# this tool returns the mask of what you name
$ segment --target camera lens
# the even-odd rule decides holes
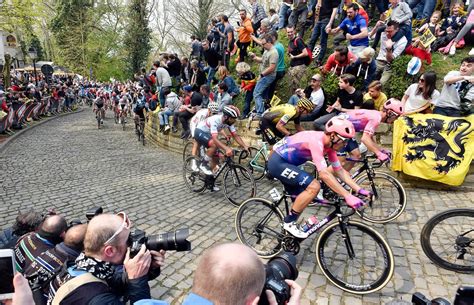
[[[298,275],[298,271],[296,267],[296,257],[290,253],[286,252],[270,260],[267,265],[270,268],[279,273],[282,279],[288,279],[295,280]]]
[[[186,227],[185,229],[180,229],[173,232],[168,232],[155,235],[151,235],[147,237],[146,247],[151,250],[162,250],[160,249],[166,250],[183,251],[187,251],[191,250],[191,243],[185,239],[189,237],[189,231]]]

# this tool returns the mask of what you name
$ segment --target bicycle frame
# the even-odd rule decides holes
[[[262,146],[258,151],[250,162],[249,164],[254,168],[258,170],[265,171],[265,168],[263,168],[257,164],[257,157],[261,152],[265,157],[267,160],[268,156],[268,144],[265,142],[263,142]]]

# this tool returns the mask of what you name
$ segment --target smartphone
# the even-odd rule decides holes
[[[9,249],[0,249],[0,300],[11,299],[13,296],[14,291],[13,282],[13,278],[15,273],[14,262],[14,254],[13,250]]]

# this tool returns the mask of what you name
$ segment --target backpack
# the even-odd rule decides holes
[[[158,103],[156,99],[151,99],[149,102],[149,107],[151,111],[153,111],[157,109]]]
[[[308,66],[310,65],[313,59],[313,53],[310,49],[304,42],[300,37],[298,37],[294,39],[293,43],[295,48],[297,48],[297,41],[299,38],[302,42],[304,46],[307,51],[308,56],[307,57],[305,60],[305,65]]]

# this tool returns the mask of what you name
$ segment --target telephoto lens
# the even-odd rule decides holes
[[[179,229],[173,232],[169,232],[153,235],[146,236],[146,233],[143,231],[138,229],[131,233],[129,237],[128,244],[130,248],[130,253],[131,257],[135,256],[139,252],[143,243],[147,249],[157,251],[161,250],[170,251],[178,251],[178,252],[191,250],[191,243],[187,239],[189,235],[189,228],[182,228],[184,229]]]
[[[259,305],[269,305],[265,290],[271,290],[276,298],[278,305],[284,305],[291,298],[291,289],[285,281],[286,279],[295,280],[298,275],[298,271],[296,267],[296,258],[291,252],[285,252],[273,258],[265,266],[266,276],[265,285],[260,298]]]

